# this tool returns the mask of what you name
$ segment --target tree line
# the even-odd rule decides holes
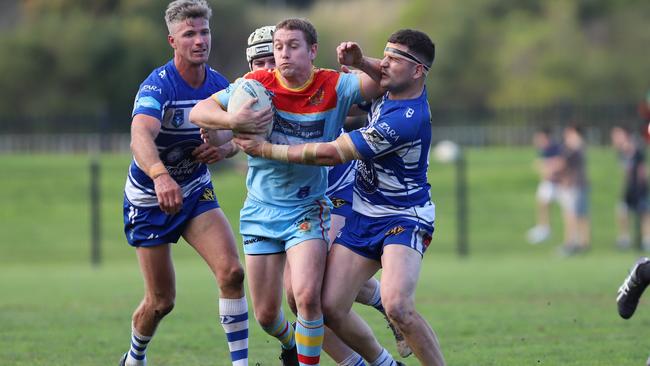
[[[640,100],[650,88],[650,33],[646,22],[650,17],[650,2],[645,0],[417,0],[396,2],[386,0],[310,1],[210,0],[213,10],[212,28],[213,48],[210,64],[231,80],[247,71],[244,50],[247,36],[255,27],[274,23],[287,16],[309,17],[319,30],[320,50],[317,65],[337,68],[333,48],[342,40],[361,39],[365,52],[380,58],[386,39],[391,32],[402,27],[416,28],[427,32],[436,43],[437,55],[428,82],[432,108],[452,107],[485,110],[530,105],[537,107],[572,104],[628,104]],[[3,87],[0,102],[0,118],[3,131],[11,130],[11,121],[55,119],[81,121],[85,118],[104,119],[112,130],[127,131],[133,99],[139,84],[153,68],[171,59],[163,17],[166,1],[144,0],[20,0],[15,16],[19,18],[0,32],[0,83]],[[36,125],[35,130],[56,129],[56,125],[45,127]],[[272,8],[279,3],[288,7]]]

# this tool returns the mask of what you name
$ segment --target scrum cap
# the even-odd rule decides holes
[[[263,57],[272,56],[273,54],[273,35],[275,31],[275,26],[265,26],[255,30],[249,37],[247,43],[248,47],[246,50],[246,55],[248,63],[250,64],[252,60]]]

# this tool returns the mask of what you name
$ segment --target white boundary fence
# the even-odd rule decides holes
[[[107,152],[122,152],[126,153],[130,151],[130,138],[129,134],[4,134],[0,136],[0,154],[15,153],[90,153],[102,151]]]

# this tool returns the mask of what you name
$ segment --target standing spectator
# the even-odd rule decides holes
[[[617,210],[618,234],[616,243],[619,248],[624,249],[628,249],[631,245],[629,223],[630,212],[637,215],[641,225],[641,230],[642,246],[645,251],[650,250],[650,215],[647,194],[648,196],[648,180],[645,165],[645,153],[641,142],[634,138],[629,129],[617,126],[611,129],[611,138],[613,147],[618,151],[620,160],[624,173],[623,191],[621,197]]]
[[[536,165],[540,175],[540,181],[536,192],[537,214],[537,224],[527,232],[527,238],[530,244],[537,244],[543,242],[550,236],[550,204],[557,199],[557,186],[559,178],[559,172],[561,157],[561,145],[552,139],[550,130],[546,128],[542,128],[535,133],[533,137],[533,142],[539,153]]]
[[[562,209],[565,228],[564,243],[560,250],[561,254],[567,256],[586,251],[590,244],[590,222],[588,212],[588,196],[589,186],[586,174],[586,164],[583,132],[581,128],[576,125],[570,125],[563,130],[563,141],[564,145],[561,156],[558,197]]]

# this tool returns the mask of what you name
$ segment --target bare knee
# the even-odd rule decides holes
[[[386,314],[392,322],[396,323],[400,329],[408,329],[415,320],[415,308],[413,302],[409,299],[405,299],[382,299],[383,304]]]
[[[219,286],[222,293],[228,294],[234,291],[239,291],[243,288],[244,274],[244,270],[240,263],[238,262],[225,268],[219,269],[216,275]]]
[[[321,313],[321,306],[320,289],[304,288],[297,291],[296,292],[294,288],[294,300],[296,304],[297,311],[304,313]]]
[[[330,326],[336,327],[336,325],[340,323],[347,313],[342,307],[335,303],[328,303],[327,301],[323,301],[322,307],[324,318],[327,325]]]
[[[152,315],[154,319],[158,321],[164,317],[172,311],[174,307],[175,301],[175,293],[156,293],[145,297],[143,304],[143,308]]]
[[[273,326],[279,314],[279,310],[271,309],[255,309],[255,316],[257,321],[261,327],[266,328]]]

